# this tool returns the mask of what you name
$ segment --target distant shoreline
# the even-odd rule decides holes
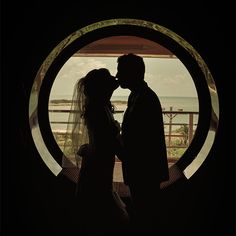
[[[66,104],[70,105],[72,102],[72,100],[66,99],[53,99],[49,101],[50,105],[66,105]],[[111,101],[112,103],[121,104],[126,104],[127,102],[128,101],[120,100],[115,100]]]
[[[71,101],[71,99],[72,95],[58,95],[56,96],[49,101],[63,100],[67,101]],[[162,96],[158,95],[159,98],[191,98],[198,99],[198,97],[196,96]],[[121,95],[120,96],[118,95],[114,95],[113,97],[112,95],[112,100],[116,98],[116,99],[120,98],[124,98],[128,99],[128,95],[123,95],[125,96]]]
[[[198,99],[198,97],[182,96],[157,96],[161,99],[167,98],[170,99],[188,99],[186,98],[193,99]],[[51,103],[71,103],[72,101],[71,99],[63,98],[54,98],[49,101]],[[120,101],[125,101],[124,98],[127,100],[128,100],[128,96],[113,96],[111,99],[111,101],[122,102]]]

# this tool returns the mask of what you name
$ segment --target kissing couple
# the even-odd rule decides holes
[[[169,176],[163,121],[161,105],[157,95],[144,80],[145,72],[145,65],[142,57],[131,53],[117,57],[117,73],[114,78],[106,68],[94,69],[87,73],[85,77],[79,79],[75,86],[73,101],[76,105],[77,111],[74,115],[72,134],[72,144],[77,157],[77,162],[80,169],[77,186],[78,220],[80,226],[85,228],[86,233],[98,232],[111,234],[115,232],[119,233],[127,231],[140,233],[157,232],[159,219],[160,189],[160,182],[168,180]],[[117,192],[113,190],[113,173],[116,157],[121,160],[124,183],[129,187],[132,206],[129,211]],[[113,92],[119,87],[130,90],[127,109],[124,114],[121,126],[113,117],[114,109],[110,100]]]

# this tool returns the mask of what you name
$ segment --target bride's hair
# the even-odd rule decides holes
[[[94,69],[89,72],[82,78],[77,81],[74,87],[74,89],[68,121],[67,127],[67,131],[65,135],[65,139],[64,146],[62,162],[62,167],[66,168],[70,167],[74,167],[76,164],[80,169],[81,162],[81,158],[78,154],[79,147],[84,144],[88,142],[88,133],[86,125],[86,112],[89,105],[94,104],[99,104],[99,100],[102,96],[102,92],[112,88],[108,86],[114,86],[113,83],[109,84],[110,79],[107,79],[111,77],[110,71],[105,68],[101,68],[99,69]],[[114,112],[114,108],[109,99],[106,105],[110,108],[111,112]]]
[[[100,99],[104,98],[102,97],[103,93],[101,92],[106,92],[107,86],[109,89],[109,80],[108,80],[111,76],[111,75],[108,69],[104,68],[99,68],[101,69],[94,69],[87,73],[87,75],[79,80],[77,83],[77,88],[79,92],[80,90],[80,94],[83,93],[84,97],[83,107],[81,107],[81,112],[82,110],[81,116],[84,117],[87,108],[91,103],[95,104],[99,104]],[[114,112],[114,107],[112,103],[108,100],[109,101],[106,101],[108,107],[110,108],[111,112]]]

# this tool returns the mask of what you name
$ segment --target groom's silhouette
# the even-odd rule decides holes
[[[144,80],[145,69],[145,65],[142,57],[132,54],[119,56],[118,60],[117,77],[121,88],[128,88],[131,92],[128,101],[128,106],[125,112],[122,125],[122,138],[125,152],[125,156],[122,161],[124,182],[129,186],[134,207],[136,228],[139,233],[141,230],[145,232],[153,230],[153,225],[158,225],[158,211],[160,182],[169,179],[168,168],[162,112],[161,106],[158,98],[156,94],[147,84]]]

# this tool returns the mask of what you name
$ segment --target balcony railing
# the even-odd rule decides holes
[[[175,162],[179,159],[190,144],[193,138],[196,129],[199,111],[184,111],[181,109],[173,110],[171,106],[169,110],[163,110],[164,126],[165,132],[165,136],[169,165]],[[68,121],[64,121],[60,119],[60,114],[65,113],[69,113],[71,109],[53,109],[49,108],[49,113],[57,113],[58,115],[56,120],[49,119],[52,129],[53,134],[55,139],[61,150],[63,150],[64,144],[64,136],[66,132],[66,129],[55,129],[53,126],[60,124],[60,125],[64,124],[64,125],[68,124]],[[125,110],[120,110],[116,111],[114,115],[119,113],[123,113]],[[182,119],[179,118],[181,115]],[[185,119],[182,117],[185,116]]]
[[[173,110],[171,106],[168,111],[163,109],[163,114],[165,134],[166,146],[167,147],[168,163],[170,168],[183,154],[190,144],[194,135],[197,126],[199,111],[184,111],[181,109]],[[53,134],[56,141],[58,145],[63,152],[66,129],[54,129],[55,125],[64,125],[65,128],[68,123],[67,119],[62,120],[63,116],[62,114],[69,114],[70,109],[52,109],[52,107],[49,107],[49,112],[51,116],[55,112],[55,116],[53,117],[58,119],[54,120],[50,117],[50,122],[52,129]],[[122,197],[126,197],[130,196],[129,188],[124,184],[121,163],[117,157],[117,161],[115,163],[113,177],[113,186],[115,191]],[[72,168],[62,170],[66,173],[68,178],[75,182],[78,180],[78,171],[76,167]],[[124,110],[119,110],[115,112],[114,116],[124,112]],[[185,119],[182,119],[184,115]]]

